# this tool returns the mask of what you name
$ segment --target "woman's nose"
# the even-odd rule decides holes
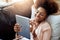
[[[36,17],[39,17],[39,13],[38,14],[37,12]]]

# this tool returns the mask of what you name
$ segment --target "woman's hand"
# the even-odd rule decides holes
[[[17,33],[21,31],[21,27],[17,22],[14,27],[14,31],[16,32],[15,37],[16,40],[20,38],[20,35]]]
[[[35,23],[33,19],[30,19],[29,24],[30,22],[30,32],[33,32],[34,31],[36,27],[35,28]]]
[[[20,32],[21,31],[21,27],[17,22],[14,27],[14,31],[16,32]]]
[[[33,35],[33,37],[37,37],[36,33],[35,35],[36,24],[34,20],[32,19],[31,18],[29,22],[30,24],[30,31]]]

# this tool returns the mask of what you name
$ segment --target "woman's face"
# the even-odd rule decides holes
[[[43,7],[39,7],[37,10],[37,11],[35,15],[35,20],[38,21],[42,21],[46,18],[47,14],[46,16],[46,11]]]

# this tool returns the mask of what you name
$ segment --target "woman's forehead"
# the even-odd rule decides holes
[[[47,11],[42,7],[40,7],[36,10],[41,11]]]

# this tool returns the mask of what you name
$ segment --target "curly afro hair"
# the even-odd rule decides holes
[[[46,11],[48,16],[49,15],[55,13],[58,11],[58,6],[56,2],[54,2],[44,1],[46,2],[42,5],[41,5]]]

